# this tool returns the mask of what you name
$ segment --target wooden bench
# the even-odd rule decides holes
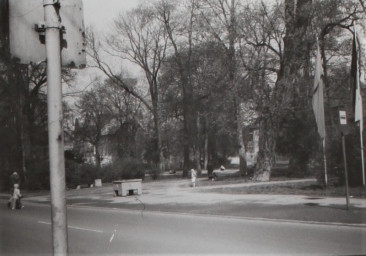
[[[113,183],[114,196],[125,196],[137,194],[137,195],[141,195],[142,193],[142,179],[127,179],[125,180],[119,180],[111,182]]]

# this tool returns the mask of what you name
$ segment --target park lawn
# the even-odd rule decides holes
[[[233,184],[245,183],[249,184],[254,183],[249,180],[242,178],[238,178],[236,179],[231,179],[215,181],[200,181],[199,186],[210,186],[215,185],[215,188],[205,190],[208,192],[213,192],[229,194],[268,194],[291,195],[304,195],[316,197],[341,197],[345,196],[345,186],[339,185],[331,185],[327,187],[320,186],[316,181],[308,181],[293,183],[288,183],[285,181],[292,181],[288,178],[276,178],[275,181],[284,181],[284,183],[269,184],[267,183],[263,184],[259,183],[256,183],[250,186],[236,187],[224,186],[224,185]],[[349,193],[351,197],[358,198],[366,198],[366,188],[361,186],[357,187],[349,187]],[[216,185],[223,185],[221,188]]]

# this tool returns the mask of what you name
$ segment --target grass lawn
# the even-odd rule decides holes
[[[230,187],[214,188],[205,191],[212,192],[232,194],[270,194],[293,195],[304,195],[316,197],[341,197],[345,196],[345,186],[329,186],[326,188],[319,186],[316,182],[308,181],[308,182],[288,184],[265,184],[261,185],[260,183],[254,186],[242,187]],[[349,192],[350,196],[357,198],[366,198],[366,187],[350,187]],[[244,183],[251,183],[242,179],[241,182],[237,179],[235,182],[227,180],[228,181],[220,181],[214,182],[210,184],[203,182],[200,183],[200,186],[227,184]]]
[[[315,181],[306,181],[308,182],[296,183],[270,184],[264,184],[256,183],[256,185],[244,187],[230,187],[214,188],[206,190],[208,192],[214,192],[232,194],[270,194],[293,195],[304,195],[316,197],[341,197],[345,196],[345,185],[329,185],[327,188],[320,185]],[[205,186],[234,184],[245,183],[249,184],[253,182],[248,178],[242,178],[238,172],[236,175],[229,175],[216,181],[206,180],[201,180],[198,186]],[[304,177],[292,177],[288,170],[287,166],[280,168],[274,169],[271,175],[271,181],[288,181],[292,179],[307,178],[313,178],[312,176]],[[366,187],[358,186],[360,187],[349,187],[349,195],[356,198],[366,198]]]

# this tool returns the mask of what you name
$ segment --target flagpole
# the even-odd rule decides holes
[[[322,139],[323,148],[323,152],[324,168],[324,172],[325,186],[329,185],[328,184],[327,166],[326,153],[326,147],[325,138]]]
[[[362,174],[363,186],[365,186],[365,178],[364,161],[364,157],[363,140],[363,135],[362,126],[361,124],[359,125],[360,129],[360,135],[361,151],[361,156],[362,170]]]
[[[363,186],[365,186],[365,177],[364,162],[363,139],[363,116],[362,97],[359,78],[358,54],[357,47],[357,42],[356,25],[354,22],[353,27],[354,25],[354,30],[352,52],[351,75],[352,76],[353,74],[353,81],[354,93],[355,91],[354,101],[355,107],[354,105],[355,111],[355,122],[358,122],[359,127],[360,131],[360,143],[362,171],[362,178]]]

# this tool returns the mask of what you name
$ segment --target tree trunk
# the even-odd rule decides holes
[[[310,49],[309,47],[308,30],[312,0],[285,0],[286,35],[284,38],[284,63],[278,79],[279,83],[286,87],[282,96],[282,100],[280,103],[284,109],[289,109],[289,111],[282,113],[282,117],[291,116],[295,116],[290,122],[290,126],[298,121],[296,120],[300,114],[293,111],[297,109],[305,111],[309,108],[308,100],[309,86],[312,86],[312,83],[305,83],[309,73],[309,63],[310,59],[309,54]],[[304,154],[309,154],[303,149],[297,140],[291,141],[290,164],[291,170],[299,170],[304,171],[308,162],[304,162]],[[293,133],[297,133],[298,129],[286,129],[286,134]],[[289,135],[295,138],[300,138],[297,134]]]
[[[237,27],[237,22],[235,4],[235,0],[231,0],[230,5],[230,21],[228,25],[229,41],[228,56],[229,64],[229,82],[234,89],[235,87],[238,91],[238,81],[236,81],[237,66],[236,57],[235,42],[238,36],[236,31]],[[234,102],[236,105],[236,128],[237,136],[236,136],[238,148],[239,162],[239,166],[241,175],[245,174],[247,169],[246,152],[246,147],[244,142],[243,133],[244,124],[243,115],[241,101],[238,96],[238,93],[235,93],[234,98]]]
[[[184,140],[183,144],[184,148],[184,156],[183,173],[183,177],[188,177],[188,173],[190,168],[192,168],[191,163],[190,155],[190,151],[193,150],[192,154],[195,154],[194,144],[195,145],[194,141],[196,137],[196,130],[195,128],[196,124],[194,104],[193,97],[193,92],[192,85],[189,78],[191,73],[186,73],[184,69],[180,69],[180,76],[182,82],[183,100],[183,105],[184,103],[183,109],[184,125],[183,136]]]
[[[158,163],[159,173],[163,173],[165,171],[164,156],[163,151],[161,134],[160,125],[160,118],[157,107],[157,101],[156,104],[153,104],[154,118],[155,131],[155,135],[157,139],[158,160]]]
[[[199,114],[197,114],[196,121],[196,130],[195,135],[196,138],[194,144],[194,150],[195,164],[198,176],[201,176],[202,172],[200,160],[201,159],[200,148],[200,119]]]
[[[242,119],[242,115],[241,106],[242,105],[238,104],[237,117],[237,141],[239,149],[238,151],[239,157],[239,163],[240,171],[241,175],[245,175],[245,174],[247,171],[246,150],[246,147],[244,141],[243,131],[244,127]]]
[[[262,182],[269,181],[271,176],[271,170],[274,163],[275,147],[275,140],[274,136],[276,132],[269,118],[265,118],[261,120],[259,130],[259,149],[256,168],[254,175],[253,180]]]
[[[101,167],[101,158],[99,146],[98,145],[99,143],[100,142],[96,143],[94,147],[95,147],[95,158],[97,170],[97,175],[99,175]]]
[[[183,140],[184,138],[183,145],[183,178],[187,178],[188,176],[188,172],[190,168],[190,141],[189,122],[187,106],[185,106],[183,107],[184,111],[184,118],[183,123],[184,121],[183,136]]]
[[[27,163],[26,145],[25,133],[23,121],[21,119],[20,123],[20,139],[22,155],[22,171],[24,179],[26,186],[28,186],[27,171],[26,163]],[[20,118],[22,119],[23,117]]]
[[[204,167],[202,167],[206,170],[207,170],[208,164],[208,156],[209,158],[208,149],[208,141],[209,137],[208,130],[209,132],[208,125],[208,120],[206,116],[205,120],[206,126],[204,137]]]
[[[20,144],[21,148],[22,164],[22,172],[26,187],[27,185],[28,187],[27,170],[27,160],[30,154],[31,153],[29,149],[31,145],[30,139],[28,135],[27,127],[26,123],[27,121],[27,117],[23,114],[25,109],[26,94],[29,92],[27,81],[22,81],[19,79],[17,79],[18,88],[19,105],[18,109],[19,113],[18,114],[20,134]],[[22,87],[24,86],[25,88]]]

